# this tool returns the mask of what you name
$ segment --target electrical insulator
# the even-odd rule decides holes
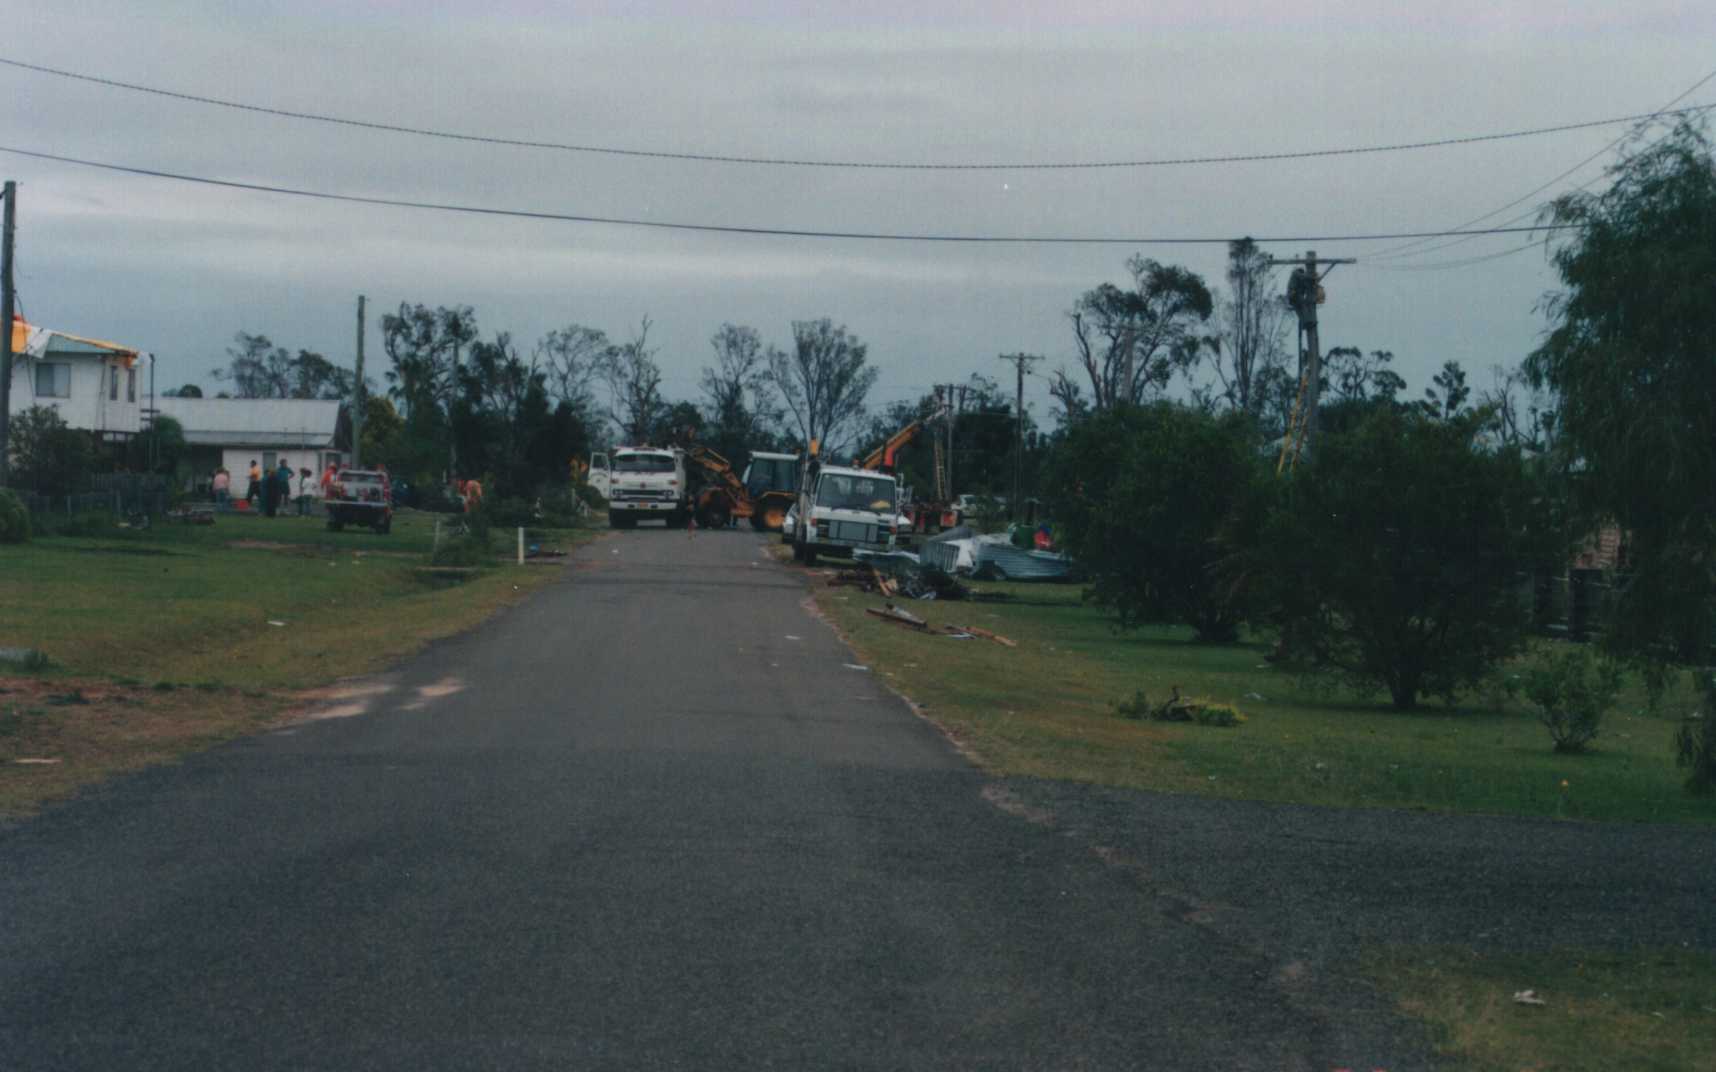
[[[1326,293],[1324,288],[1319,284],[1315,290],[1315,300],[1318,305],[1324,304],[1326,300]]]

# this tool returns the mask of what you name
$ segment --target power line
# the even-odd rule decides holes
[[[1497,208],[1455,226],[1455,230],[1467,228],[1490,219],[1520,204],[1542,192],[1613,150],[1633,134],[1628,131],[1598,150],[1539,186]],[[1670,115],[1683,115],[1700,113],[1716,106],[1706,105],[1671,111],[1674,106],[1711,81],[1716,78],[1716,69],[1713,69],[1656,111],[1643,118],[1651,118]],[[1396,256],[1424,243],[1419,240],[1373,254],[1372,259]],[[1537,211],[1535,207],[1524,215],[1534,215]]]
[[[1517,246],[1491,253],[1441,261],[1409,264],[1376,264],[1371,267],[1392,271],[1421,271],[1458,269],[1507,257],[1530,249],[1541,248],[1542,242],[1533,241]]]
[[[1287,152],[1230,154],[1172,158],[1071,162],[982,162],[972,163],[830,160],[635,149],[612,146],[512,138],[442,130],[273,107],[223,98],[187,93],[0,57],[0,65],[108,87],[172,99],[282,118],[469,143],[627,157],[726,164],[793,167],[920,171],[1000,171],[1112,169],[1208,165],[1324,158],[1460,146],[1561,133],[1634,122],[1671,113],[1660,111],[1492,133],[1376,145]]]
[[[335,193],[262,183],[241,182],[89,160],[1,145],[0,152],[133,175],[225,188],[340,202],[500,217],[725,234],[847,240],[987,244],[1093,245],[1227,245],[1234,237],[1133,237],[994,235],[837,231],[802,228],[720,225],[502,208]],[[1361,242],[1487,234],[1530,233],[1561,229],[1569,225],[1334,235],[1251,236],[1255,243]]]

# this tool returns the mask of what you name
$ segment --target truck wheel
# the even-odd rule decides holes
[[[699,527],[711,529],[724,528],[728,525],[730,517],[729,512],[723,504],[713,504],[702,512],[702,516],[698,520]]]
[[[621,529],[630,528],[632,519],[628,516],[620,513],[610,512],[609,517],[609,524],[612,529]]]
[[[817,561],[817,552],[814,546],[807,541],[799,544],[801,551],[800,556],[800,560],[805,566],[810,567],[815,565]]]

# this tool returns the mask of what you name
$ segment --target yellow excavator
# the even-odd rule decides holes
[[[743,475],[738,474],[727,459],[709,447],[693,444],[686,449],[686,460],[702,471],[708,484],[697,496],[694,507],[697,525],[707,528],[723,528],[732,518],[748,518],[755,530],[779,532],[788,511],[794,503],[799,476],[799,459],[797,455],[760,452],[754,453]]]

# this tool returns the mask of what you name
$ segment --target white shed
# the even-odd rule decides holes
[[[289,399],[212,399],[161,397],[155,401],[158,412],[179,422],[199,468],[193,479],[195,486],[206,487],[215,467],[224,466],[231,475],[231,492],[236,499],[247,494],[246,477],[251,461],[270,471],[284,460],[295,474],[306,468],[318,476],[328,462],[343,463],[350,454],[338,445],[350,437],[341,401]],[[312,477],[306,489],[312,495],[319,495],[318,482]]]

